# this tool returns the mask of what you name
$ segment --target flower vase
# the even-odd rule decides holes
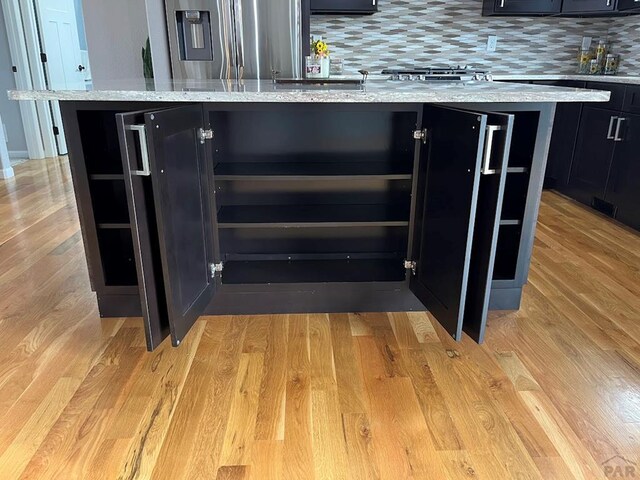
[[[320,74],[318,78],[327,79],[330,77],[330,59],[328,56],[324,56],[319,58],[320,64]]]

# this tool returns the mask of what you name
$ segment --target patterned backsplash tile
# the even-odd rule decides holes
[[[415,0],[379,0],[380,12],[370,16],[312,16],[311,27],[312,34],[321,36],[329,42],[332,55],[344,59],[345,73],[352,73],[363,67],[375,73],[386,67],[409,65],[437,65],[466,64],[500,73],[508,72],[527,73],[573,73],[576,68],[576,57],[583,36],[591,36],[595,40],[608,36],[614,43],[614,47],[622,54],[621,73],[638,73],[640,62],[640,46],[637,41],[640,36],[640,21],[635,16],[615,19],[599,18],[537,18],[481,17],[482,3],[477,0],[460,0],[453,2],[446,0],[419,1]],[[488,35],[498,36],[497,52],[485,52]]]
[[[616,18],[613,22],[609,29],[609,37],[613,44],[614,52],[621,54],[620,72],[625,74],[634,75],[640,75],[640,15]]]

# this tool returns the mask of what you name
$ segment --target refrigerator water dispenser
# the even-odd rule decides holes
[[[184,11],[177,11],[176,16],[178,35],[178,42],[180,49],[180,59],[183,61],[212,61],[213,57],[210,21],[210,15],[209,11],[189,10]]]

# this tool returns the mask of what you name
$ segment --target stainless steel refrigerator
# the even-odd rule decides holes
[[[301,78],[303,60],[309,49],[309,0],[166,0],[166,10],[172,69],[174,79],[270,79],[277,70],[279,78]]]

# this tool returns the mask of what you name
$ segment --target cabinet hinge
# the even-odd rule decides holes
[[[214,135],[213,130],[209,129],[206,130],[202,128],[200,128],[199,133],[200,144],[204,144],[206,140],[212,140]]]
[[[425,128],[426,129],[419,130],[415,130],[413,133],[413,138],[416,140],[422,140],[422,142],[426,144],[428,136],[427,129]]]
[[[223,262],[219,262],[221,263],[211,263],[210,266],[210,270],[211,278],[215,278],[216,274],[216,273],[220,273],[220,277],[221,276],[224,266]]]
[[[47,63],[48,60],[47,55],[47,54],[43,52],[41,53],[40,54],[40,58],[42,63]]]
[[[415,275],[416,273],[416,269],[417,265],[415,261],[406,260],[405,259],[404,264],[405,269],[410,270],[412,271],[412,275]]]

